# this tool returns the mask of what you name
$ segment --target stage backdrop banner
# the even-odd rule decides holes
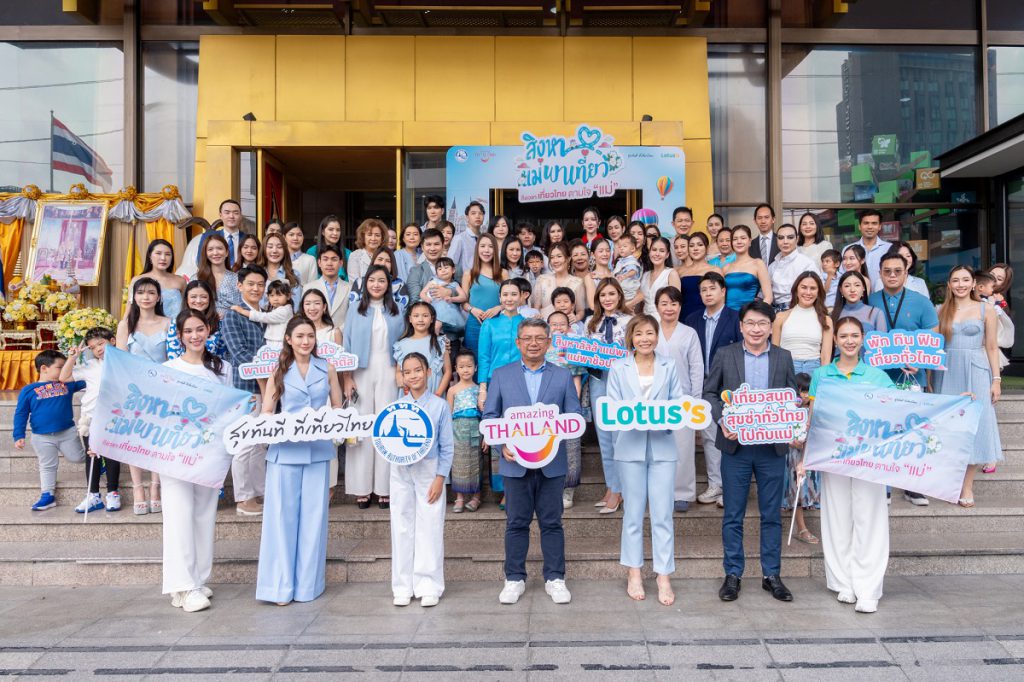
[[[923,494],[950,502],[958,501],[967,464],[972,452],[982,408],[981,404],[967,396],[951,396],[899,390],[833,380],[821,382],[817,392],[806,447],[805,468],[861,479]]]
[[[90,431],[90,448],[101,455],[160,474],[212,488],[221,488],[231,462],[222,442],[222,435],[228,425],[249,412],[252,398],[249,393],[208,381],[113,348],[108,348],[103,365],[101,389]]]

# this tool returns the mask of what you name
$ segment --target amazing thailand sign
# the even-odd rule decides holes
[[[494,447],[504,446],[512,453],[516,461],[525,468],[535,469],[543,467],[554,459],[563,440],[581,437],[585,429],[585,421],[581,415],[574,413],[561,414],[557,405],[539,404],[527,407],[509,407],[502,417],[482,420],[479,425],[479,430],[485,443]]]

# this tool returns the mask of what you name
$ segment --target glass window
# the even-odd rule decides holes
[[[143,24],[172,25],[213,25],[217,22],[204,11],[202,0],[141,0],[141,19]]]
[[[257,201],[256,193],[257,189],[257,151],[239,151],[239,197],[243,218],[243,232],[256,233]]]
[[[418,151],[405,153],[402,206],[402,222],[415,222],[421,225],[426,222],[424,200],[426,196],[435,194],[445,198],[446,180],[446,151]]]
[[[723,202],[744,201],[760,202],[766,194],[766,155],[765,54],[763,45],[708,45],[708,66],[712,143],[712,159],[715,200]]]
[[[954,266],[962,264],[978,269],[981,265],[981,252],[978,237],[978,211],[976,207],[953,208],[938,208],[923,207],[912,209],[882,209],[882,228],[878,237],[887,241],[907,241],[918,255],[919,261],[916,275],[925,279],[933,293],[944,284],[949,272]],[[827,239],[838,251],[859,239],[857,209],[815,209],[811,211],[822,226]],[[795,224],[808,209],[786,208],[776,223],[789,222]]]
[[[987,25],[990,30],[1024,30],[1024,13],[1021,6],[1020,0],[987,0]]]
[[[971,0],[944,1],[939,8],[934,0],[849,0],[843,3],[835,2],[819,2],[815,0],[782,0],[782,18],[784,27],[803,27],[873,29],[883,28],[896,29],[973,29],[977,27],[977,22],[975,2]],[[845,11],[839,10],[839,6],[845,6]],[[1006,0],[1013,3],[1018,0]],[[993,26],[990,18],[989,27]]]
[[[987,66],[989,73],[989,125],[995,126],[1024,113],[1024,47],[992,47],[988,49]]]
[[[17,188],[32,183],[44,190],[67,191],[72,184],[82,183],[93,192],[119,190],[123,181],[124,140],[123,55],[120,46],[97,43],[0,42],[0,88],[11,102],[0,111],[0,187]]]
[[[186,204],[193,203],[193,181],[195,160],[198,70],[198,43],[152,43],[148,42],[143,45],[143,164],[143,191],[156,192],[168,184],[177,186]]]
[[[1024,171],[1020,171],[1013,177],[1008,178],[1006,182],[1007,212],[1006,218],[1009,249],[1008,262],[1017,273],[1024,273]],[[1024,276],[1018,274],[1011,287],[1009,305],[1015,326],[1024,325]],[[1015,336],[1013,355],[1015,357],[1024,355],[1024,333]]]
[[[788,202],[898,203],[950,201],[934,184],[927,169],[937,167],[933,157],[976,135],[974,52],[967,48],[881,48],[813,47],[789,45],[783,47],[783,63],[787,69],[782,85],[782,139],[784,199]]]

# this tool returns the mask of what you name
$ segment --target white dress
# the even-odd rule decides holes
[[[656,307],[655,298],[658,292],[664,287],[668,285],[669,276],[672,271],[671,268],[665,267],[655,280],[651,283],[651,272],[646,272],[642,274],[640,289],[644,297],[644,312],[649,315],[656,316]]]
[[[394,400],[397,387],[392,359],[392,350],[388,342],[388,329],[382,305],[373,302],[370,306],[374,315],[371,329],[372,337],[369,356],[366,368],[354,370],[354,379],[358,393],[356,408],[360,414],[376,414]],[[371,438],[363,438],[354,447],[350,447],[345,460],[345,473],[346,495],[366,496],[372,493],[381,496],[388,496],[390,489],[390,475],[389,464],[374,451]]]

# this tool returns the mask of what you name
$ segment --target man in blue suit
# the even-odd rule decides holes
[[[717,272],[712,271],[705,274],[699,282],[699,291],[706,310],[690,314],[683,322],[696,331],[704,360],[705,374],[709,373],[718,350],[742,340],[738,313],[725,305],[726,287],[724,277]],[[696,498],[702,504],[722,504],[721,452],[715,444],[718,432],[716,423],[712,422],[701,434],[708,479],[708,488]]]
[[[554,459],[541,469],[527,469],[516,462],[511,452],[503,447],[499,470],[504,479],[507,519],[505,538],[505,585],[499,596],[500,604],[515,604],[525,591],[526,567],[530,527],[535,513],[540,530],[545,590],[556,604],[569,603],[571,595],[565,584],[564,536],[562,522],[564,481],[568,468],[565,445],[562,441]],[[548,404],[557,406],[561,414],[583,412],[569,371],[546,362],[545,355],[551,344],[550,331],[545,321],[531,318],[522,321],[518,326],[516,343],[522,359],[497,368],[492,374],[482,419],[501,418],[508,408]]]

